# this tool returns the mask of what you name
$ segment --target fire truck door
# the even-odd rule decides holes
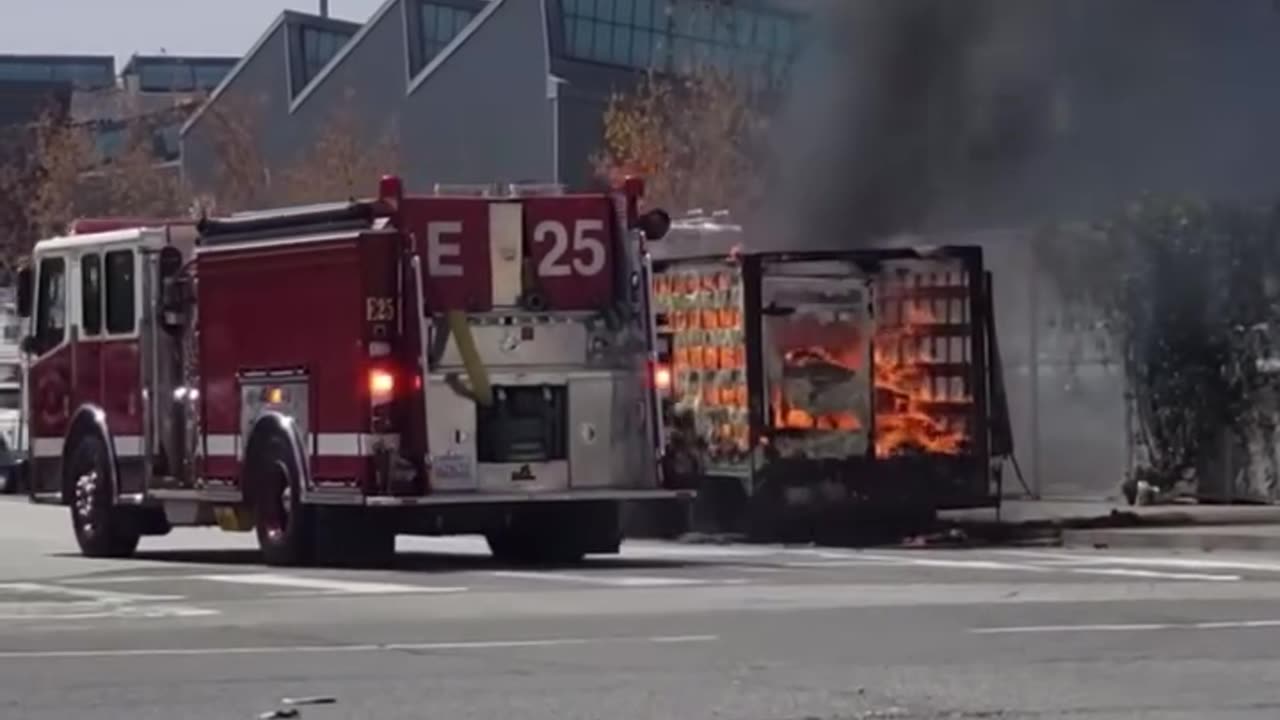
[[[807,457],[845,458],[867,454],[870,443],[872,383],[870,349],[872,329],[866,278],[854,268],[843,263],[798,263],[766,267],[761,283],[761,356],[766,395],[770,408],[768,420],[775,434],[775,444],[785,455],[792,451]]]
[[[69,258],[64,254],[40,255],[35,266],[35,305],[27,342],[30,353],[29,386],[31,454],[33,463],[30,492],[34,496],[50,493],[60,493],[61,461],[64,440],[72,410],[72,387],[73,345],[68,320],[68,276]]]

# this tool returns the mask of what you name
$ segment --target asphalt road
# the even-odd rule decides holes
[[[250,536],[191,530],[147,541],[136,560],[98,562],[76,556],[64,510],[0,500],[0,719],[89,718],[250,718],[278,707],[283,697],[327,697],[335,704],[301,707],[302,718],[441,718],[809,720],[872,718],[1276,718],[1280,711],[1280,559],[1259,555],[1040,550],[903,550],[891,551],[631,543],[621,559],[594,561],[577,568],[525,571],[497,566],[477,539],[400,539],[400,566],[390,571],[284,570],[259,565]]]

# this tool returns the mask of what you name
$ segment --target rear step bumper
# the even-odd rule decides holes
[[[386,507],[404,507],[493,503],[604,501],[661,501],[692,500],[696,494],[694,490],[652,490],[602,489],[590,490],[549,491],[523,493],[456,493],[420,496],[365,496],[365,506]]]

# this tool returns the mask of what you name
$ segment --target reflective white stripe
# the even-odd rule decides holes
[[[226,434],[228,435],[206,435],[206,453],[210,456],[231,456],[236,457],[239,455],[238,444],[238,436]]]
[[[64,440],[61,438],[33,438],[31,442],[31,448],[33,457],[41,458],[58,457],[62,455]]]
[[[361,457],[373,455],[376,444],[386,445],[392,447],[398,447],[398,435],[381,435],[350,433],[320,433],[315,436],[316,442],[315,455],[320,456],[347,457]]]
[[[373,454],[375,445],[380,444],[398,447],[399,439],[397,435],[382,435],[351,433],[321,433],[314,436],[315,444],[315,452],[316,456],[339,457],[365,457]],[[207,435],[206,439],[207,455],[211,457],[239,457],[241,451],[239,435]]]
[[[33,438],[32,443],[32,456],[38,458],[56,458],[62,456],[65,443],[64,438]],[[122,435],[113,437],[115,452],[117,457],[137,457],[143,455],[143,448],[142,437],[138,435]]]
[[[489,208],[491,283],[491,302],[495,307],[516,306],[522,291],[522,272],[523,264],[522,251],[524,228],[521,202],[508,203],[490,203]]]
[[[137,457],[143,455],[143,438],[139,435],[122,435],[113,437],[115,451],[117,457]]]

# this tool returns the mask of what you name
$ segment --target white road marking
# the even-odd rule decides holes
[[[746,583],[747,579],[708,579],[661,577],[632,576],[588,575],[570,573],[511,571],[495,571],[490,574],[496,577],[515,579],[542,580],[549,581],[599,585],[611,587],[636,588],[680,586],[737,585]]]
[[[351,595],[411,594],[422,593],[455,593],[468,591],[466,587],[409,585],[403,584],[326,579],[273,573],[247,573],[243,574],[216,574],[192,576],[193,579],[224,583],[280,587],[310,590],[321,593]]]
[[[685,635],[677,636],[571,638],[550,638],[546,639],[481,641],[328,645],[215,647],[201,648],[167,648],[103,650],[15,651],[0,652],[0,659],[101,658],[106,657],[247,655],[312,653],[361,653],[391,651],[420,651],[504,649],[552,647],[615,643],[675,644],[713,642],[719,639],[717,635]]]
[[[1082,574],[1135,577],[1144,577],[1156,579],[1162,579],[1192,581],[1213,581],[1217,582],[1230,581],[1240,581],[1244,578],[1239,575],[1209,574],[1203,573],[1176,573],[1128,568],[1069,568],[1068,571],[1075,574]]]
[[[59,620],[57,621],[112,618],[200,617],[219,614],[217,610],[167,603],[186,599],[181,595],[163,595],[130,593],[88,588],[76,588],[46,583],[15,582],[0,584],[0,594],[7,593],[18,596],[44,595],[70,599],[49,600],[23,599],[0,603],[0,621]]]
[[[128,593],[96,589],[65,587],[61,585],[26,582],[14,582],[12,583],[0,583],[0,594],[7,592],[18,594],[38,594],[59,595],[95,601],[101,603],[153,602],[183,600],[186,596],[178,595],[163,595]]]
[[[187,575],[129,575],[67,578],[59,579],[60,583],[92,585],[127,584],[154,583],[166,582],[175,580],[188,579],[195,576]]]
[[[1142,567],[1191,569],[1206,570],[1280,572],[1280,563],[1245,560],[1205,559],[1178,557],[1160,557],[1097,555],[1021,550],[995,551],[999,554],[1054,562],[1055,565],[1126,565]]]
[[[970,632],[977,634],[1059,633],[1092,632],[1131,632],[1161,630],[1210,630],[1268,628],[1280,627],[1280,620],[1252,620],[1250,621],[1216,621],[1192,623],[1150,623],[1055,625],[993,627],[970,628]]]
[[[918,557],[903,555],[881,555],[865,554],[864,558],[899,564],[926,567],[938,567],[964,569],[1009,570],[1031,572],[1050,572],[1045,568],[1033,564],[983,560],[947,559]]]
[[[0,621],[51,621],[82,620],[116,618],[201,617],[220,614],[215,610],[191,606],[160,604],[152,605],[136,605],[72,601],[68,602],[0,603]]]

